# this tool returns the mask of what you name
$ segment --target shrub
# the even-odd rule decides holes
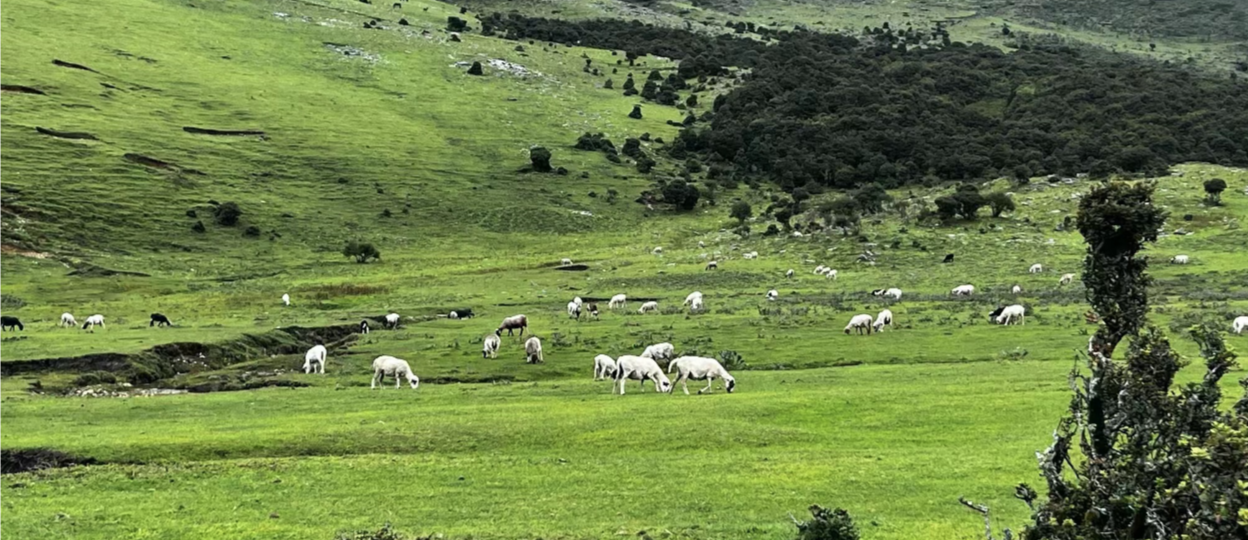
[[[730,217],[737,219],[740,224],[742,224],[753,215],[751,206],[748,202],[741,200],[733,204],[730,213]]]
[[[646,174],[652,171],[656,163],[652,158],[643,154],[639,157],[637,159],[636,167],[639,173]]]
[[[852,519],[848,512],[840,508],[829,510],[813,504],[809,509],[812,515],[810,520],[803,522],[794,521],[798,529],[797,540],[859,540],[860,536]]]
[[[718,356],[720,361],[724,368],[730,371],[741,370],[747,369],[747,365],[742,355],[733,350],[724,350],[719,352]]]
[[[248,237],[259,237],[262,231],[256,226],[252,225],[247,227],[244,232],[244,235]]]
[[[1203,186],[1206,193],[1206,203],[1212,206],[1218,206],[1222,204],[1220,198],[1222,193],[1227,187],[1227,183],[1222,178],[1214,178],[1204,182]]]
[[[368,530],[340,533],[335,536],[335,540],[409,540],[410,537],[406,535],[394,530],[391,524],[387,523],[382,527],[374,531]]]
[[[467,73],[470,75],[475,75],[479,76],[483,75],[483,69],[481,63],[478,61],[474,61],[470,68],[468,69]]]
[[[662,190],[663,202],[672,205],[678,209],[687,211],[695,208],[700,197],[700,193],[696,186],[681,180],[674,180],[663,186]]]
[[[614,85],[613,80],[609,79],[608,79],[604,82],[603,87],[605,89],[613,89]]]
[[[197,220],[191,227],[192,231],[198,233],[202,233],[206,232],[206,228],[201,220]]]
[[[621,150],[622,154],[628,157],[636,159],[644,156],[644,152],[642,151],[639,138],[627,138]]]
[[[990,206],[992,213],[992,217],[999,217],[1003,212],[1015,210],[1016,206],[1014,202],[1010,196],[1003,192],[994,192],[985,197],[986,202]]]
[[[627,116],[634,119],[639,119],[643,118],[641,109],[641,105],[634,105],[633,110]]]
[[[114,374],[106,371],[96,371],[82,374],[73,381],[72,385],[78,387],[89,386],[103,384],[116,384],[116,378]]]
[[[463,32],[468,30],[467,21],[455,16],[448,16],[447,30],[453,32]]]
[[[216,223],[223,226],[235,226],[243,213],[237,204],[230,200],[215,207],[213,211]]]
[[[370,243],[363,243],[352,240],[346,244],[342,252],[343,256],[348,257],[354,257],[357,263],[363,264],[369,262],[369,260],[381,260],[381,253]]]
[[[552,156],[550,151],[543,147],[539,146],[535,146],[530,149],[530,158],[533,170],[539,172],[550,172],[552,169],[550,162]]]

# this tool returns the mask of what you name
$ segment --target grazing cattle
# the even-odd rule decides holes
[[[589,306],[589,310],[590,314],[594,319],[598,319],[599,315],[599,309],[596,303],[591,303]]]
[[[387,328],[393,329],[397,329],[399,325],[401,318],[399,314],[393,312],[385,315],[385,320]]]
[[[619,357],[616,363],[617,367],[615,377],[620,396],[625,394],[625,382],[630,379],[640,381],[640,391],[644,393],[644,384],[646,380],[653,381],[656,391],[665,393],[671,390],[671,383],[656,362],[652,359],[638,356],[625,355]]]
[[[1233,332],[1238,335],[1242,334],[1248,327],[1248,316],[1241,316],[1234,319],[1232,327],[1233,327]]]
[[[877,316],[873,325],[875,332],[882,332],[884,326],[892,326],[893,320],[893,313],[888,309],[882,309]]]
[[[59,326],[66,327],[76,327],[77,323],[75,317],[70,313],[66,312],[61,315]]]
[[[641,356],[645,358],[649,358],[655,360],[666,360],[672,358],[674,355],[674,347],[671,343],[663,342],[646,347]]]
[[[1173,257],[1168,261],[1172,264],[1188,264],[1189,260],[1189,256],[1185,255],[1177,255]]]
[[[708,262],[705,267],[705,270],[711,270],[718,269],[718,262],[713,260]]]
[[[614,380],[617,367],[614,359],[607,355],[599,354],[594,359],[594,380],[599,381],[609,378]]]
[[[531,336],[525,343],[526,363],[534,364],[537,363],[543,363],[544,361],[543,353],[540,339],[535,336]]]
[[[20,330],[24,331],[24,325],[17,317],[9,316],[0,316],[0,330]]]
[[[1033,265],[1029,268],[1028,272],[1034,274],[1043,272],[1043,265],[1038,263]]]
[[[370,326],[368,320],[361,320],[359,327],[359,333],[364,334],[368,334],[370,331]]]
[[[574,301],[567,304],[567,312],[570,318],[574,318],[578,320],[581,314],[581,304]]]
[[[158,313],[151,313],[150,318],[149,327],[156,326],[171,326],[171,322],[165,315]]]
[[[496,358],[501,342],[499,336],[494,334],[488,334],[483,341],[483,358]]]
[[[285,306],[289,306],[290,304],[290,296],[287,294],[283,294],[281,298],[281,300]]]
[[[974,285],[967,285],[958,286],[952,289],[950,294],[954,296],[969,296],[973,294],[975,289]]]
[[[766,294],[767,299],[770,301],[775,301],[778,297],[778,291],[774,289],[770,289]]]
[[[1068,273],[1062,275],[1059,281],[1059,285],[1065,285],[1070,284],[1073,280],[1076,275],[1072,273]]]
[[[950,263],[954,261],[955,254],[950,253],[945,256],[942,262],[945,263]]]
[[[1023,290],[1020,285],[1015,284],[1010,291],[1014,294],[1019,294],[1023,292]]]
[[[649,301],[642,304],[638,311],[638,313],[644,314],[650,312],[658,312],[658,301]]]
[[[504,318],[495,333],[496,335],[501,336],[502,330],[507,330],[509,336],[513,335],[513,330],[518,329],[520,330],[520,336],[522,337],[524,332],[527,327],[527,317],[523,314]]]
[[[844,329],[844,334],[850,334],[852,329],[861,335],[864,333],[868,335],[872,332],[873,325],[873,321],[870,315],[866,314],[860,314],[853,317]]]
[[[406,379],[413,390],[417,389],[419,385],[419,378],[412,371],[409,364],[404,360],[391,356],[383,355],[378,357],[373,361],[372,366],[374,370],[374,375],[370,388],[375,389],[378,383],[383,382],[385,376],[393,376],[395,379],[395,389],[399,388],[401,384],[401,379]]]
[[[326,347],[321,344],[317,344],[306,352],[303,367],[305,374],[316,372],[319,366],[319,373],[324,374],[324,370],[328,353]]]
[[[1025,312],[1024,306],[1015,304],[1004,308],[998,308],[1000,312],[996,316],[995,321],[997,324],[1006,325],[1012,324],[1016,319],[1019,325],[1025,324],[1024,316]]]
[[[627,298],[625,294],[617,294],[609,299],[609,309],[613,310],[618,308],[622,308],[626,306],[626,300]]]
[[[687,381],[690,379],[707,381],[707,387],[699,390],[697,394],[710,393],[713,389],[713,383],[716,378],[723,379],[726,393],[732,393],[735,389],[735,378],[716,360],[711,358],[691,356],[683,356],[674,360],[669,364],[668,373],[672,373],[673,369],[678,370],[677,382],[681,384],[685,394],[688,395]]]
[[[91,316],[86,319],[82,328],[85,330],[89,329],[93,331],[93,328],[98,325],[103,328],[106,328],[104,321],[104,315],[96,314]]]

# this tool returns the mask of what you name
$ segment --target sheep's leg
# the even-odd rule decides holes
[[[709,376],[707,377],[708,385],[704,388],[698,391],[699,395],[706,393],[710,393],[713,389],[713,384],[714,378]]]
[[[377,382],[378,383],[381,379],[381,373],[375,371],[375,373],[372,380],[372,384],[370,385],[370,389],[376,389]]]
[[[619,395],[625,395],[625,388],[626,378],[621,374],[618,380]]]
[[[396,371],[394,375],[395,381],[395,388],[398,389],[401,387],[401,378],[398,372]]]
[[[309,361],[305,359],[305,364],[304,362],[303,368],[305,372],[305,374],[309,374],[311,371],[311,366]]]

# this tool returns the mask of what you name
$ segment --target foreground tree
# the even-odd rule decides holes
[[[1226,347],[1216,330],[1200,326],[1190,331],[1206,363],[1202,381],[1174,388],[1174,377],[1185,362],[1173,350],[1162,331],[1148,325],[1147,259],[1139,256],[1146,244],[1156,240],[1167,214],[1152,204],[1153,184],[1108,183],[1093,189],[1080,203],[1077,224],[1088,245],[1083,274],[1087,297],[1101,321],[1089,344],[1086,376],[1077,369],[1070,375],[1073,393],[1068,412],[1058,423],[1052,445],[1038,455],[1040,472],[1048,486],[1047,500],[1039,501],[1037,491],[1022,483],[1015,492],[1034,512],[1021,537],[1029,540],[1172,539],[1199,540],[1248,538],[1248,397],[1242,398],[1230,412],[1221,409],[1220,379],[1235,366],[1235,356]],[[1113,360],[1118,344],[1129,337],[1131,342],[1124,360]],[[966,505],[987,514],[987,508],[963,501]]]

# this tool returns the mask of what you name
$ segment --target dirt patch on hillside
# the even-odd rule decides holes
[[[185,174],[206,175],[206,173],[194,169],[182,167],[176,164],[141,154],[133,153],[126,153],[122,157],[129,161],[152,168],[174,172]]]
[[[241,130],[223,130],[190,126],[185,126],[181,129],[187,133],[207,135],[218,136],[254,136],[265,137],[265,132],[261,130],[251,130],[247,129]]]
[[[22,93],[40,95],[47,95],[46,92],[36,88],[22,85],[2,84],[4,85],[0,85],[0,91],[7,92]]]
[[[36,126],[36,131],[41,134],[57,138],[76,140],[99,140],[95,135],[84,132],[75,132],[61,131],[49,128],[45,128]]]
[[[0,474],[9,474],[75,466],[100,464],[98,460],[88,457],[76,456],[50,448],[30,448],[13,450],[0,450]]]

